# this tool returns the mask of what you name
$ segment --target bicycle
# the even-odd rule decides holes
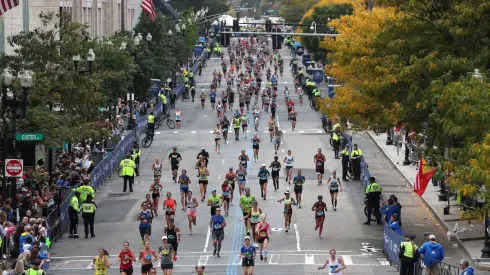
[[[166,119],[166,124],[169,128],[170,129],[174,129],[175,127],[175,121],[171,119],[170,118],[170,114],[168,113],[164,115],[156,120],[155,129],[158,129],[163,123]]]
[[[189,102],[190,100],[190,96],[188,91],[184,91],[182,94],[182,102]]]
[[[147,148],[150,147],[153,141],[153,132],[152,134],[151,130],[147,129],[146,134],[142,141],[142,146],[143,148]]]

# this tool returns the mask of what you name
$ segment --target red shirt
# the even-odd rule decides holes
[[[133,254],[131,250],[126,251],[122,249],[119,255],[119,259],[121,260],[120,264],[120,268],[125,269],[127,269],[133,267],[133,261],[126,259],[124,259],[126,255],[130,258],[134,255]]]
[[[230,180],[234,180],[235,178],[235,174],[232,172],[226,174],[226,179]]]
[[[260,226],[260,228],[258,232],[259,238],[263,238],[268,237],[269,229],[269,225],[267,222],[265,225],[261,223],[260,223],[256,226]]]

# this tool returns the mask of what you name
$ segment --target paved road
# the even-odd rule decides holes
[[[314,215],[309,209],[321,193],[330,208],[328,187],[317,185],[314,171],[313,156],[318,148],[323,148],[327,156],[326,177],[334,170],[341,171],[341,161],[334,160],[327,136],[321,132],[320,116],[307,105],[297,107],[298,115],[297,129],[293,132],[287,120],[282,93],[285,86],[292,88],[292,79],[289,70],[285,70],[285,77],[279,81],[278,118],[280,127],[285,133],[279,154],[280,160],[291,149],[295,160],[295,168],[301,168],[307,179],[303,195],[303,209],[295,208],[290,233],[284,231],[282,205],[277,203],[286,187],[281,174],[280,190],[275,193],[269,183],[269,193],[266,201],[259,200],[259,207],[268,214],[268,221],[274,229],[271,238],[269,259],[267,263],[257,262],[255,274],[326,274],[317,271],[318,265],[322,264],[331,248],[335,248],[344,259],[348,267],[343,274],[384,274],[388,268],[382,254],[383,238],[382,227],[374,225],[364,227],[363,200],[363,190],[359,184],[351,182],[345,183],[343,192],[339,193],[338,211],[334,212],[329,209],[325,223],[324,238],[320,240],[314,228]],[[228,144],[222,145],[221,155],[214,152],[214,138],[211,133],[216,123],[216,116],[207,104],[205,111],[201,109],[199,102],[177,102],[177,107],[183,110],[182,131],[176,131],[160,128],[151,147],[142,151],[141,168],[134,193],[122,193],[122,181],[117,177],[113,177],[98,192],[99,210],[96,219],[96,238],[75,240],[64,238],[54,244],[52,251],[51,274],[92,274],[91,270],[87,269],[93,256],[97,254],[98,248],[106,248],[111,254],[111,262],[114,267],[109,274],[117,274],[118,263],[115,256],[121,249],[123,241],[129,241],[136,254],[141,248],[136,217],[139,206],[148,190],[153,178],[150,168],[154,158],[167,159],[170,147],[177,146],[183,158],[180,166],[187,169],[193,175],[196,156],[201,147],[205,146],[210,155],[209,169],[211,174],[208,190],[219,187],[230,165],[236,166],[241,148],[252,158],[253,154],[249,138],[253,133],[247,133],[247,138],[236,142],[231,139]],[[174,274],[192,274],[195,264],[205,264],[207,274],[241,274],[239,252],[244,236],[244,225],[238,220],[243,216],[237,204],[231,207],[226,229],[221,258],[212,257],[212,246],[208,230],[209,208],[203,204],[198,207],[197,225],[192,236],[188,236],[187,218],[183,211],[177,210],[176,223],[183,232],[178,259],[174,266]],[[255,196],[259,198],[259,187],[256,176],[259,166],[263,163],[269,164],[273,160],[274,151],[266,132],[267,116],[263,116],[258,134],[262,141],[258,163],[250,162],[248,170],[250,175],[247,183]],[[163,216],[157,216],[153,223],[152,247],[157,250],[165,223]],[[169,191],[180,199],[178,185],[171,182],[170,166],[165,164],[162,182],[165,191]],[[385,159],[383,155],[378,153],[370,140],[360,138],[358,142],[368,158]],[[220,60],[211,59],[200,77],[196,76],[198,83],[209,83],[212,70],[219,69]],[[374,175],[381,170],[380,179],[386,181],[400,177],[397,173],[373,162],[371,170]],[[191,189],[196,195],[200,192],[197,184],[191,184]],[[135,264],[135,275],[139,272],[139,264]],[[287,56],[287,50],[283,49],[282,54]],[[297,96],[292,98],[298,104]]]

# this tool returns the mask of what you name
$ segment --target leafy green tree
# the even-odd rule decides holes
[[[14,54],[10,56],[1,56],[1,63],[7,65],[14,77],[25,70],[32,71],[35,84],[29,91],[29,105],[25,116],[18,117],[18,127],[20,131],[31,132],[41,132],[45,134],[45,144],[50,145],[61,145],[64,141],[79,140],[85,138],[105,138],[110,133],[103,126],[103,121],[97,114],[98,107],[105,103],[105,97],[101,90],[101,81],[99,77],[90,77],[76,71],[71,57],[80,53],[83,61],[87,56],[91,40],[86,26],[71,21],[71,17],[64,14],[56,15],[51,13],[39,15],[44,26],[53,26],[49,28],[37,28],[31,32],[18,34],[8,38],[8,43],[15,48]],[[11,89],[20,99],[23,95],[18,80]],[[61,106],[61,110],[55,112],[55,105]],[[85,66],[85,62],[81,62],[80,66]]]
[[[284,18],[287,23],[296,23],[300,22],[302,18],[306,11],[307,11],[316,4],[319,0],[283,0],[280,7],[279,15]]]
[[[181,0],[179,1],[172,1],[172,7],[181,12],[185,11],[192,7],[195,12],[196,12],[202,8],[208,8],[208,13],[205,15],[213,15],[227,12],[230,8],[229,1],[225,0]]]
[[[176,23],[167,18],[159,15],[154,21],[149,21],[147,14],[142,14],[138,23],[134,29],[136,34],[141,33],[143,39],[134,50],[134,58],[137,65],[138,65],[137,72],[134,77],[134,84],[133,89],[137,98],[146,98],[150,87],[152,78],[165,80],[170,76],[172,72],[176,72],[180,69],[180,65],[187,63],[189,57],[192,53],[198,37],[197,23],[193,21],[192,16],[183,17],[180,25],[185,24],[185,30],[181,30],[180,34],[176,30]],[[150,33],[152,37],[152,41],[146,41],[145,37]],[[167,33],[171,30],[172,34]]]
[[[303,18],[301,23],[309,25],[313,22],[317,24],[323,24],[327,25],[329,22],[329,20],[337,19],[345,15],[349,15],[353,14],[354,10],[353,6],[350,4],[330,4],[328,5],[318,5],[313,7],[313,12],[311,16]],[[325,64],[326,59],[330,49],[320,47],[320,44],[324,37],[302,37],[302,41],[308,52],[313,55],[313,60],[321,60]],[[335,33],[333,26],[332,29],[329,26],[317,26],[317,33]],[[312,32],[309,30],[310,26],[302,27],[303,32]]]

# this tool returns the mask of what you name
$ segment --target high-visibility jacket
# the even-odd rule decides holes
[[[91,202],[85,202],[80,205],[80,206],[82,214],[94,214],[97,209],[97,207],[95,203]]]
[[[47,273],[41,269],[35,270],[32,268],[29,269],[24,272],[27,275],[44,275]]]
[[[123,176],[135,176],[135,171],[136,165],[134,161],[130,159],[123,159],[120,163],[119,168],[120,166],[121,171],[120,175]]]
[[[374,183],[369,184],[366,189],[366,194],[378,192],[381,193],[382,191],[382,187],[378,184],[374,182]]]
[[[412,242],[408,241],[404,242],[401,242],[400,247],[404,247],[404,251],[403,256],[407,258],[413,258],[415,253],[414,253],[418,248],[417,246],[412,244]]]
[[[334,141],[338,141],[339,139],[339,135],[338,137],[337,133],[334,132],[332,136],[332,138]]]
[[[148,123],[153,124],[155,123],[155,116],[153,115],[148,115]]]
[[[167,99],[165,95],[164,94],[160,94],[160,99],[163,104],[167,104]]]
[[[69,213],[73,214],[80,213],[79,205],[79,201],[77,197],[75,196],[73,196],[70,201],[69,206]]]
[[[335,124],[334,124],[332,128],[333,130],[334,131],[341,126],[339,125],[341,124],[337,123]]]
[[[93,188],[91,186],[87,185],[83,185],[74,190],[77,191],[80,193],[80,203],[83,203],[86,199],[89,194],[91,195],[94,200],[95,198],[95,192]]]

